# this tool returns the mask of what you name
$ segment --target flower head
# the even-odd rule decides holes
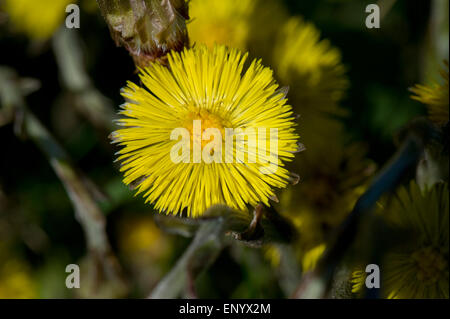
[[[250,17],[255,7],[257,1],[253,0],[232,1],[214,0],[193,0],[190,4],[190,11],[193,19],[188,25],[188,29],[190,36],[193,41],[197,41],[203,43],[212,48],[216,44],[222,44],[243,50],[247,50],[247,41],[249,36],[250,26]]]
[[[42,0],[38,1],[32,0],[5,0],[2,7],[8,14],[11,22],[16,30],[25,34],[33,39],[44,40],[50,37],[56,30],[63,21],[65,16],[65,9],[67,5],[73,2],[72,0]]]
[[[192,0],[190,3],[190,14],[192,19],[188,24],[188,29],[191,41],[195,43],[204,43],[211,47],[215,44],[222,44],[245,51],[249,51],[266,61],[270,61],[273,49],[272,45],[278,32],[279,27],[286,18],[287,14],[283,4],[276,0]]]
[[[295,158],[292,164],[293,170],[301,167],[301,182],[295,186],[282,191],[280,197],[280,212],[293,221],[301,235],[299,239],[299,250],[301,255],[310,249],[324,243],[332,231],[342,223],[353,207],[356,201],[363,191],[373,171],[374,165],[366,158],[365,146],[359,143],[348,143],[345,138],[345,132],[343,124],[332,118],[321,115],[306,114],[301,123],[302,135],[302,140],[305,144],[307,150],[300,156]]]
[[[210,49],[205,46],[198,46],[180,53],[172,52],[168,57],[168,68],[156,63],[141,71],[140,78],[145,88],[129,83],[122,93],[127,100],[121,113],[127,117],[119,120],[119,124],[126,127],[113,133],[113,139],[124,146],[119,152],[126,185],[137,181],[138,193],[142,193],[160,212],[175,213],[185,211],[188,216],[198,217],[209,207],[216,204],[225,204],[235,209],[244,210],[247,204],[255,205],[260,202],[268,204],[268,198],[274,195],[273,188],[286,186],[290,177],[289,173],[283,166],[283,162],[293,158],[298,146],[291,106],[286,104],[285,94],[273,79],[272,71],[255,59],[244,72],[246,56],[236,50],[220,46]],[[187,148],[177,148],[187,135]],[[264,171],[268,164],[275,164],[276,170]],[[227,139],[230,131],[235,133],[236,141]],[[277,150],[268,146],[273,142],[277,142]],[[256,136],[258,134],[258,147],[254,149]],[[277,130],[277,137],[267,134]],[[174,132],[181,132],[181,142]],[[201,159],[195,154],[201,149]],[[237,142],[247,139],[244,145]]]
[[[417,85],[413,88],[411,90],[415,95],[412,96],[413,99],[419,101],[427,106],[428,110],[429,117],[432,121],[438,125],[444,125],[448,123],[449,119],[449,69],[448,61],[445,61],[446,70],[441,70],[441,75],[443,79],[443,84],[434,83],[430,85]]]
[[[333,113],[338,112],[337,103],[342,99],[349,84],[345,74],[345,68],[341,62],[341,52],[336,48],[332,47],[328,40],[321,40],[319,30],[311,23],[305,22],[301,17],[293,17],[287,21],[281,29],[276,39],[278,39],[274,45],[274,55],[273,60],[274,66],[282,82],[287,84],[291,87],[296,104],[301,106],[303,112],[310,110],[324,111]]]
[[[404,299],[417,298],[449,298],[449,200],[448,185],[443,183],[435,184],[432,188],[422,192],[416,182],[411,182],[409,189],[403,187],[399,189],[396,196],[389,206],[380,205],[380,213],[395,230],[402,231],[409,231],[413,233],[413,240],[409,240],[400,246],[395,246],[386,254],[382,265],[383,273],[381,287],[383,287],[383,295],[389,298],[400,298]],[[365,280],[365,272],[355,270],[353,278],[353,292],[360,291]]]

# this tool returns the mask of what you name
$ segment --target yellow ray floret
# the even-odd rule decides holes
[[[168,68],[155,63],[139,73],[143,88],[130,82],[123,92],[126,102],[121,113],[126,117],[118,121],[124,128],[114,132],[113,139],[124,147],[119,152],[125,184],[137,183],[137,190],[160,212],[177,214],[183,212],[192,217],[200,216],[208,207],[217,204],[225,204],[235,209],[244,210],[248,204],[255,205],[261,202],[267,204],[275,187],[281,188],[286,186],[290,177],[289,173],[283,166],[284,161],[292,159],[298,147],[291,105],[287,105],[285,95],[274,80],[271,69],[262,66],[260,61],[254,61],[244,70],[246,55],[219,45],[210,50],[204,45],[178,53],[172,52],[168,58]],[[180,128],[189,133],[190,139],[188,145],[190,152],[180,163],[173,160],[171,152],[180,140],[171,140],[171,133]],[[261,141],[267,148],[251,148],[251,128],[257,133],[259,128],[277,129],[277,147],[275,151],[268,146],[276,137],[266,134]],[[209,151],[214,155],[214,161],[208,163],[204,160],[197,162],[192,151],[199,137],[203,151],[211,143],[219,141],[222,145]],[[242,129],[242,133],[237,133],[246,143],[240,148],[232,138],[232,151],[224,147],[224,133],[228,129]],[[220,132],[220,138],[205,139],[205,131],[211,128]],[[262,168],[267,167],[268,163],[274,163],[278,168],[267,173]],[[195,132],[194,121],[201,122],[200,136]],[[224,159],[231,157],[233,161],[229,162]],[[238,157],[244,160],[237,161]]]
[[[411,90],[413,94],[412,99],[419,101],[427,106],[430,120],[439,125],[444,125],[448,123],[449,119],[449,70],[448,61],[445,61],[445,69],[441,70],[440,74],[443,80],[443,84],[433,83],[430,85],[417,85],[413,88]]]

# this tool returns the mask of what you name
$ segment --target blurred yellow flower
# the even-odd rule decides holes
[[[301,123],[302,139],[307,150],[294,160],[292,170],[296,170],[300,166],[302,172],[299,184],[295,186],[282,191],[280,197],[280,212],[292,219],[300,234],[299,250],[301,255],[326,241],[330,233],[342,222],[352,209],[356,201],[363,192],[368,181],[374,170],[374,166],[365,156],[365,146],[358,143],[347,143],[345,139],[345,131],[342,123],[322,115],[307,114]]]
[[[167,240],[164,235],[154,222],[152,216],[143,216],[141,217],[127,218],[120,223],[119,241],[121,250],[126,254],[151,256],[153,258],[158,258],[167,253],[169,249]]]
[[[303,273],[308,272],[314,270],[319,260],[323,254],[326,248],[326,244],[320,244],[310,249],[302,254],[298,254],[298,250],[296,257],[300,257],[301,269]],[[282,247],[275,245],[268,244],[263,247],[263,254],[265,259],[269,261],[271,266],[275,268],[280,266],[281,262],[282,254]],[[297,249],[298,242],[295,242],[293,247]]]
[[[66,14],[65,9],[67,5],[75,1],[69,0],[4,0],[2,8],[8,13],[11,22],[16,30],[25,34],[33,39],[42,40],[48,39],[56,30],[64,20]]]
[[[10,258],[1,264],[0,265],[0,299],[32,299],[38,297],[35,283],[26,264],[19,260],[14,258]]]
[[[272,267],[277,267],[280,265],[281,259],[281,252],[279,247],[275,245],[268,244],[263,247],[263,254],[265,259],[269,261]]]
[[[317,246],[308,251],[304,256],[302,263],[302,272],[306,272],[314,270],[316,266],[318,261],[323,254],[326,248],[326,244],[321,244]]]
[[[250,18],[258,0],[230,0],[226,1],[220,0],[192,0],[189,7],[192,20],[188,25],[188,31],[191,41],[197,43],[203,43],[211,48],[216,44],[222,44],[243,50],[247,50],[247,42],[250,32]]]
[[[341,59],[341,52],[336,48],[332,47],[328,40],[321,40],[319,30],[311,23],[306,22],[300,17],[289,18],[285,8],[279,1],[253,0],[192,0],[190,4],[190,15],[192,19],[188,25],[190,39],[195,43],[205,43],[211,47],[216,43],[223,44],[243,50],[247,50],[271,64],[277,73],[283,85],[288,85],[291,89],[292,98],[303,113],[309,110],[323,111],[344,114],[337,106],[349,85]]]
[[[384,297],[389,298],[414,299],[433,298],[449,298],[449,201],[448,184],[444,183],[435,184],[432,188],[422,192],[416,182],[411,182],[409,188],[401,187],[392,201],[388,206],[380,205],[380,213],[393,228],[402,231],[409,231],[414,234],[413,239],[406,242],[402,245],[395,247],[385,255],[383,263],[380,267],[383,273],[381,286]],[[361,291],[366,277],[364,272],[358,270],[354,272],[352,281],[354,294]]]
[[[291,106],[287,105],[284,92],[280,91],[271,70],[261,65],[260,61],[253,61],[244,73],[244,64],[247,56],[234,49],[228,49],[224,46],[216,46],[213,50],[204,46],[198,46],[180,53],[172,52],[168,58],[168,68],[156,63],[141,71],[140,78],[145,88],[129,83],[122,93],[127,100],[121,113],[127,117],[118,121],[124,128],[112,133],[113,140],[124,146],[120,151],[118,160],[122,161],[121,171],[125,173],[124,184],[138,183],[138,194],[143,192],[147,202],[154,203],[154,207],[161,212],[178,214],[183,212],[192,217],[200,216],[209,207],[216,204],[224,204],[239,210],[246,210],[248,205],[267,204],[270,197],[274,195],[273,187],[284,188],[290,179],[289,171],[283,167],[283,162],[293,158],[298,146]],[[220,158],[211,162],[191,160],[191,154],[182,154],[183,161],[176,163],[172,160],[171,151],[179,142],[170,139],[174,129],[181,129],[187,132],[195,149],[195,140],[200,139],[193,127],[194,120],[201,123],[201,134],[209,128],[221,131],[228,129],[254,129],[261,128],[278,130],[277,142],[278,159],[273,152],[267,155],[265,149],[259,147],[254,154],[247,147],[221,151],[211,150],[210,155]],[[253,154],[258,159],[254,162],[229,162],[223,158],[232,159]],[[267,165],[263,159],[276,164],[277,170],[267,175],[262,171]],[[273,138],[266,135],[264,141],[272,144]],[[221,134],[217,141],[223,146]],[[204,137],[200,147],[205,150],[204,141]],[[246,133],[236,133],[244,138]]]
[[[129,210],[120,220],[117,225],[118,243],[119,253],[123,264],[126,268],[130,279],[133,283],[134,289],[144,294],[148,293],[149,287],[153,287],[161,278],[167,270],[166,268],[170,262],[174,249],[174,243],[171,236],[159,229],[155,222],[152,214],[134,214]]]
[[[188,29],[190,38],[193,43],[204,43],[211,47],[215,44],[222,44],[245,51],[249,51],[252,54],[261,58],[265,61],[270,61],[273,48],[273,43],[280,26],[287,17],[287,13],[282,3],[276,0],[192,0],[190,3],[190,15],[192,19],[188,25]]]
[[[373,166],[365,157],[366,150],[363,144],[346,142],[344,126],[337,120],[330,117],[328,113],[343,115],[346,113],[338,106],[349,85],[339,50],[331,45],[329,41],[321,38],[320,31],[311,23],[305,21],[300,17],[291,17],[282,25],[273,44],[272,63],[281,83],[289,86],[290,98],[293,102],[294,111],[300,115],[300,125],[302,132],[302,140],[307,150],[294,160],[291,169],[295,171],[302,166],[300,183],[294,187],[284,190],[280,196],[280,211],[292,220],[301,235],[296,245],[297,251],[304,267],[309,270],[313,268],[331,232],[344,220],[363,191],[369,177],[373,171]]]
[[[412,95],[412,99],[419,101],[427,106],[430,120],[439,125],[444,125],[448,123],[449,119],[449,68],[448,61],[445,61],[445,69],[441,70],[441,75],[443,79],[443,84],[433,83],[430,85],[417,85],[410,90],[416,95]]]
[[[282,84],[290,86],[292,98],[295,102],[295,106],[302,107],[302,113],[308,111],[333,112],[331,113],[342,112],[336,105],[342,99],[349,84],[345,74],[346,70],[341,61],[341,54],[339,50],[331,45],[328,40],[321,40],[319,30],[311,23],[305,22],[301,17],[292,17],[282,26],[276,41],[273,45],[274,49],[273,60],[274,68],[279,76]]]

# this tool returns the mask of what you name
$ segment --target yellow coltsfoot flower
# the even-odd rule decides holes
[[[190,37],[193,42],[198,42],[203,43],[212,48],[216,44],[222,44],[243,50],[247,50],[247,42],[250,31],[250,18],[255,7],[257,1],[253,0],[233,0],[229,1],[217,0],[193,0],[190,4],[190,12],[192,19],[188,25],[188,30]]]
[[[380,267],[382,273],[381,282],[383,297],[390,298],[410,299],[439,298],[449,298],[449,201],[448,184],[444,183],[435,184],[432,188],[422,191],[415,182],[411,182],[409,188],[400,188],[397,195],[387,207],[380,206],[380,213],[393,229],[402,232],[406,230],[414,234],[413,239],[393,248],[385,255],[383,263]],[[360,292],[364,286],[366,273],[360,270],[353,272],[352,291],[356,293]]]
[[[427,107],[430,120],[439,125],[444,125],[448,123],[449,119],[449,68],[448,61],[445,61],[445,69],[441,70],[441,75],[443,80],[443,84],[433,83],[430,85],[417,85],[410,90],[416,95],[412,95],[412,99],[416,100],[426,105]]]
[[[192,19],[188,24],[189,37],[193,43],[203,43],[212,48],[216,44],[220,44],[245,51],[249,51],[266,61],[270,61],[274,41],[279,28],[287,16],[286,9],[280,1],[275,0],[193,0],[189,2],[190,10],[190,15]]]
[[[305,22],[301,17],[293,17],[286,22],[282,27],[277,37],[277,41],[274,45],[273,61],[275,70],[284,84],[288,84],[291,88],[296,105],[302,106],[304,112],[310,110],[324,112],[341,113],[337,105],[343,97],[349,85],[348,79],[345,74],[346,70],[341,61],[341,54],[339,50],[331,45],[329,41],[320,38],[320,31],[311,23]]]
[[[151,202],[158,211],[172,214],[183,213],[192,217],[200,216],[209,207],[216,204],[225,204],[237,210],[246,210],[247,205],[267,204],[270,197],[274,195],[273,189],[285,187],[291,177],[283,162],[292,159],[298,148],[292,109],[286,102],[285,94],[273,79],[273,72],[255,59],[244,72],[244,65],[247,56],[234,49],[218,46],[210,50],[205,46],[198,46],[180,53],[172,52],[168,57],[168,68],[155,63],[140,72],[143,88],[129,82],[123,92],[126,102],[121,113],[126,117],[118,121],[124,128],[113,133],[112,138],[122,146],[118,158],[122,163],[121,169],[126,184],[137,183],[138,193],[143,193],[147,202]]]
[[[16,30],[25,34],[33,39],[40,40],[46,40],[53,34],[64,20],[66,14],[65,10],[67,5],[74,2],[73,0],[5,0],[1,8],[7,13],[12,24]]]

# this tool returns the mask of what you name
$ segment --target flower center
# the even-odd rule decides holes
[[[448,261],[445,257],[441,251],[434,247],[430,246],[414,252],[411,256],[415,263],[418,269],[417,277],[421,281],[427,284],[435,284],[439,280],[446,277],[448,281]]]
[[[223,140],[225,137],[225,128],[231,127],[227,121],[221,116],[205,109],[192,108],[189,111],[184,121],[183,122],[183,126],[189,131],[191,139],[191,143],[195,137],[200,138],[202,150],[205,145],[206,145],[213,140],[214,137],[212,136],[207,140],[203,140],[202,136],[205,131],[210,128],[215,128],[219,130]],[[201,120],[201,131],[194,131],[193,124],[194,120]]]

